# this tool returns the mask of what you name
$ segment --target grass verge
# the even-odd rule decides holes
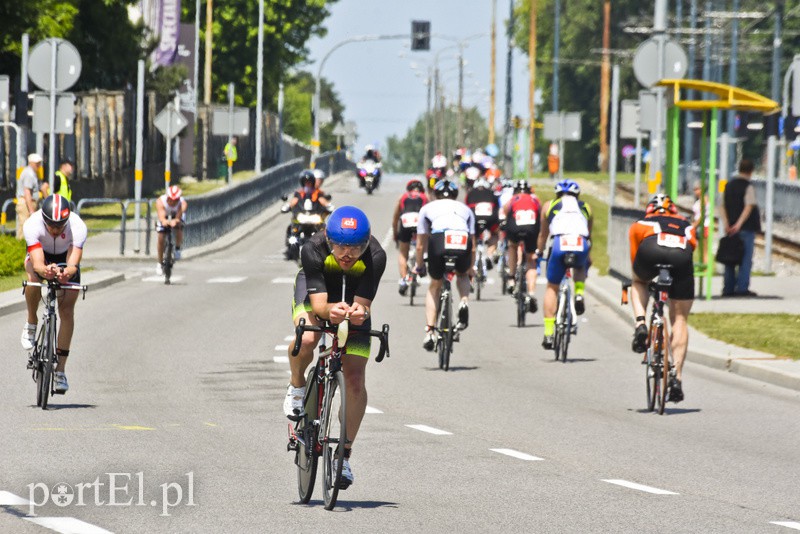
[[[784,357],[800,360],[800,353],[795,335],[800,328],[800,315],[781,313],[771,314],[693,313],[690,318],[690,324],[694,327],[710,337],[727,343]]]

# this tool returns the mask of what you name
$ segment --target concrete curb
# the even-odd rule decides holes
[[[690,326],[690,340],[687,361],[691,363],[697,363],[714,369],[731,372],[741,376],[757,380],[793,390],[800,391],[800,367],[795,361],[778,358],[772,355],[723,343],[709,337]],[[630,308],[620,305],[619,299],[614,297],[606,290],[591,282],[601,276],[596,270],[592,270],[586,285],[586,292],[633,326]],[[706,344],[713,344],[714,348],[696,348]]]

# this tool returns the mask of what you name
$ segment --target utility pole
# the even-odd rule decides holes
[[[510,141],[511,131],[512,80],[513,42],[513,31],[515,26],[514,7],[514,1],[509,1],[510,11],[509,16],[507,41],[506,78],[505,117],[503,143],[503,150],[502,148],[503,160],[504,174],[508,176],[512,169],[509,169],[508,152],[508,146]]]
[[[206,24],[205,47],[204,76],[204,104],[210,105],[211,101],[211,80],[212,48],[212,28],[213,18],[212,14],[213,8],[213,0],[206,0]]]
[[[554,7],[555,14],[554,19],[554,31],[553,66],[553,78],[552,93],[553,111],[555,112],[559,111],[559,71],[560,49],[560,0],[555,0]]]
[[[456,143],[457,147],[463,146],[464,142],[463,109],[463,75],[464,73],[463,46],[459,46],[459,54],[458,58],[459,68],[458,108],[457,115],[457,124]],[[492,118],[490,122],[489,139],[491,144],[493,141],[494,133],[493,120]],[[493,117],[494,102],[492,102],[492,109],[489,115]],[[492,87],[492,91],[494,91],[494,84]]]
[[[688,55],[688,68],[687,79],[695,79],[695,70],[696,44],[697,40],[695,31],[697,26],[697,0],[691,0],[690,9],[690,41]],[[693,156],[693,147],[694,131],[690,128],[685,128],[683,138],[684,160],[684,190],[686,190],[688,184]],[[688,111],[685,117],[687,123],[693,121],[694,115],[693,111]],[[687,91],[687,100],[694,100],[694,91]]]
[[[495,91],[496,83],[496,8],[497,0],[492,0],[492,16],[491,39],[491,75],[490,102],[488,140],[488,144],[495,144],[495,107],[496,95]],[[460,59],[460,64],[463,62]]]
[[[529,123],[529,139],[528,162],[528,169],[529,175],[533,173],[534,165],[535,129],[535,93],[536,71],[536,0],[530,0],[530,24],[529,47],[529,74],[530,78],[529,85],[529,112],[530,116]]]
[[[731,34],[731,45],[729,75],[729,85],[736,87],[738,82],[738,52],[739,30],[739,19],[738,17],[740,5],[740,0],[733,0],[733,5],[732,10],[733,14]],[[736,136],[735,131],[735,116],[736,112],[733,110],[727,110],[727,132],[732,143]],[[736,150],[728,150],[727,170],[733,171],[736,157]]]
[[[432,78],[431,67],[428,68],[427,85],[427,105],[425,119],[424,153],[423,172],[427,169],[428,162],[430,161],[430,154],[429,150],[430,146],[430,127],[432,119],[431,106]]]
[[[264,30],[264,0],[259,0],[258,30],[257,77],[257,92],[256,113],[255,136],[256,145],[255,148],[255,171],[258,175],[261,171],[262,143],[262,123],[263,79],[263,52]]]
[[[604,0],[603,11],[603,35],[602,39],[603,53],[601,68],[600,95],[600,151],[599,166],[601,172],[608,170],[608,142],[607,135],[610,73],[610,24],[611,0]]]

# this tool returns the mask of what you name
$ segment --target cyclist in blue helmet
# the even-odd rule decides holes
[[[319,325],[323,320],[337,325],[349,316],[350,326],[346,353],[343,358],[343,370],[347,384],[346,395],[347,444],[342,472],[348,486],[354,480],[349,461],[351,449],[366,408],[365,370],[370,354],[370,308],[386,266],[386,254],[380,244],[371,234],[370,223],[364,212],[353,206],[342,206],[334,211],[327,220],[325,231],[316,233],[303,247],[300,254],[302,266],[296,277],[292,313],[295,327],[302,318],[309,325]],[[289,346],[291,377],[283,407],[287,416],[302,414],[306,380],[304,375],[314,356],[313,351],[322,335],[315,332],[304,332],[298,357],[291,357],[294,341]]]

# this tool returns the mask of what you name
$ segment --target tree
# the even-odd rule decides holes
[[[315,90],[315,81],[311,73],[301,72],[289,79],[284,89],[284,132],[304,142],[309,143],[313,136],[313,124],[311,118],[312,101]],[[331,84],[323,77],[321,84],[320,108],[331,108],[333,117],[332,123],[322,126],[320,130],[321,144],[321,151],[336,149],[336,137],[332,132],[334,125],[343,120],[344,106],[339,99]],[[277,94],[272,102],[277,107]]]

